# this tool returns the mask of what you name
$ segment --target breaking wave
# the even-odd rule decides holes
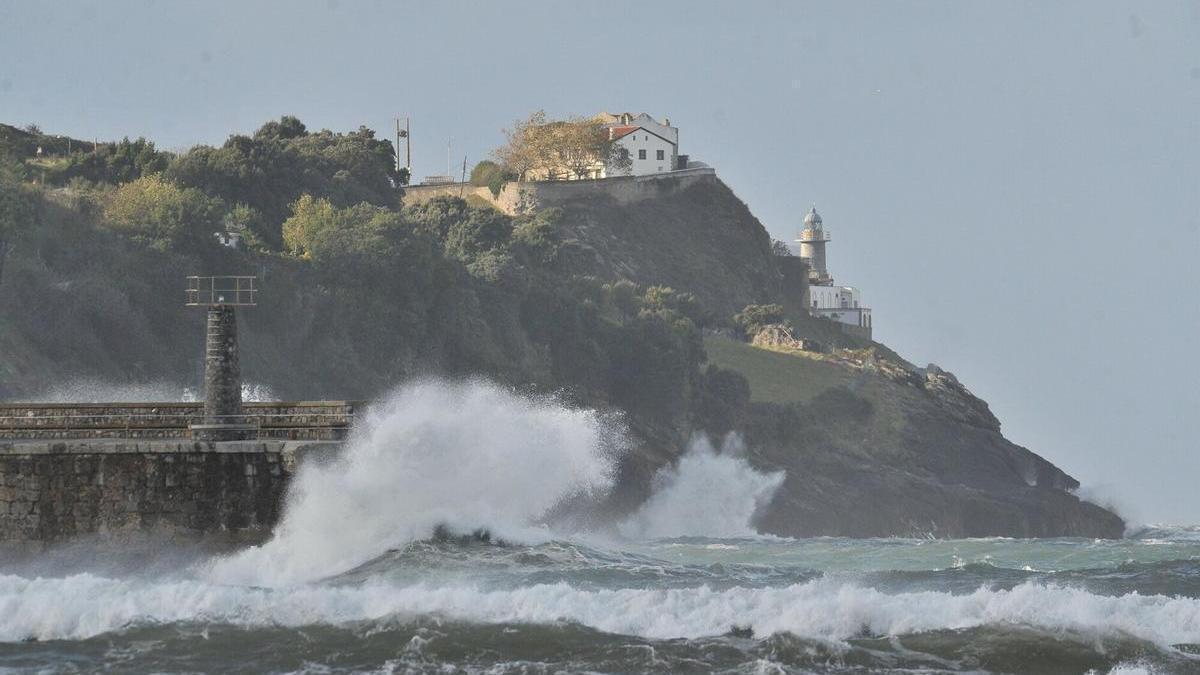
[[[694,536],[729,538],[754,536],[758,534],[752,524],[754,516],[766,506],[783,483],[786,472],[760,473],[741,457],[742,447],[740,438],[730,435],[719,453],[707,438],[696,439],[676,466],[661,469],[655,477],[653,493],[637,512],[619,527],[622,534],[631,538],[660,538]]]
[[[959,630],[991,625],[1018,625],[1089,640],[1134,638],[1165,647],[1200,643],[1200,599],[1142,595],[1100,596],[1076,589],[1027,583],[1008,590],[979,589],[963,596],[934,591],[890,594],[832,579],[821,579],[782,587],[713,589],[707,586],[673,589],[632,588],[588,590],[561,583],[492,590],[470,585],[427,585],[395,586],[369,582],[359,586],[308,585],[284,589],[226,586],[191,580],[151,583],[115,580],[83,574],[57,580],[0,576],[0,641],[82,639],[143,624],[199,621],[243,627],[298,626],[387,620],[400,621],[431,615],[450,620],[492,624],[573,622],[605,632],[659,639],[718,636],[738,627],[760,637],[781,633],[836,642],[867,636],[894,636],[937,630]]]
[[[439,526],[466,533],[481,529],[506,539],[528,541],[548,538],[544,517],[555,507],[572,498],[603,495],[613,484],[615,463],[622,444],[620,429],[594,411],[567,408],[552,400],[523,397],[492,384],[427,381],[406,387],[373,408],[340,457],[328,463],[306,463],[292,482],[282,520],[269,542],[212,564],[209,578],[228,583],[282,585],[304,582],[336,574],[370,560],[386,550],[432,536]]]

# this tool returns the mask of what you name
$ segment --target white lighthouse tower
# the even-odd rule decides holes
[[[810,284],[827,286],[832,284],[832,279],[828,272],[826,258],[826,243],[830,241],[830,236],[823,230],[823,221],[813,205],[802,221],[804,225],[796,240],[800,245],[800,257],[808,264]]]
[[[813,206],[804,217],[803,226],[796,240],[800,246],[800,256],[808,266],[810,314],[834,320],[846,332],[870,339],[872,332],[871,310],[862,304],[861,293],[857,288],[849,286],[836,286],[827,266],[826,245],[832,238],[824,228],[822,219]]]

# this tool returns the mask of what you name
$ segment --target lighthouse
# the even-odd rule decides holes
[[[845,332],[869,339],[872,335],[872,323],[871,310],[863,304],[860,291],[853,286],[836,286],[827,266],[826,245],[831,239],[814,205],[803,218],[803,226],[796,240],[800,246],[800,258],[807,264],[809,285],[808,294],[810,305],[808,309],[811,315],[832,320]]]
[[[803,227],[796,240],[800,245],[800,257],[808,264],[810,284],[826,286],[832,285],[832,279],[828,272],[826,258],[826,245],[830,240],[830,236],[824,231],[822,218],[813,206],[805,216],[803,222]]]

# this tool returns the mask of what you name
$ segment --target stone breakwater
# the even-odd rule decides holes
[[[312,453],[336,452],[340,443],[315,441],[240,441],[205,443],[192,441],[87,439],[62,441],[50,440],[0,441],[0,542],[47,542],[85,535],[101,535],[150,530],[171,533],[198,533],[220,531],[265,535],[278,518],[285,488],[298,460]]]
[[[204,404],[197,402],[163,402],[159,403],[0,403],[0,440],[103,438],[122,439],[190,439],[189,425],[203,422]],[[343,401],[245,402],[239,421],[258,427],[258,439],[303,440],[342,440],[346,435],[362,402]]]

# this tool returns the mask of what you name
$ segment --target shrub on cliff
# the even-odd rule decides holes
[[[327,199],[318,199],[306,194],[293,204],[291,216],[282,224],[282,237],[286,251],[296,256],[324,263],[337,262],[345,263],[349,259],[355,259],[361,264],[382,264],[397,254],[397,242],[412,232],[412,228],[406,226],[400,214],[394,210],[365,203],[345,208],[337,208]]]
[[[153,142],[140,138],[132,141],[127,137],[118,142],[99,145],[91,152],[72,154],[60,176],[65,180],[79,178],[96,183],[119,184],[129,182],[150,174],[161,172],[167,168],[171,158],[169,153],[158,151]]]
[[[558,228],[562,213],[559,208],[548,208],[532,214],[520,216],[515,220],[512,235],[513,242],[531,260],[544,264],[552,264],[556,260],[561,244],[561,239]]]
[[[472,170],[470,176],[470,182],[473,186],[482,187],[488,187],[494,197],[498,197],[505,183],[516,179],[516,175],[491,160],[481,160]]]
[[[740,372],[720,368],[715,365],[709,365],[700,383],[697,407],[698,425],[713,434],[721,435],[734,430],[744,425],[751,398],[749,381]]]
[[[746,338],[752,338],[767,325],[784,323],[784,308],[778,304],[769,304],[765,305],[753,304],[747,306],[739,313],[734,316],[734,323],[739,327]]]
[[[376,139],[373,131],[364,127],[350,133],[309,132],[297,118],[285,116],[278,121],[265,124],[253,136],[233,135],[220,147],[197,146],[172,161],[166,172],[169,177],[182,185],[196,188],[232,203],[251,205],[262,214],[262,225],[257,234],[274,247],[282,244],[279,227],[290,214],[290,205],[305,194],[327,199],[335,206],[346,207],[364,202],[378,206],[394,206],[398,204],[400,192],[393,148],[389,141]]]
[[[213,240],[211,235],[219,229],[224,210],[221,202],[194,188],[183,188],[155,173],[122,185],[112,196],[104,211],[105,221],[111,229],[128,235],[135,239],[164,250],[172,248],[193,249]]]

